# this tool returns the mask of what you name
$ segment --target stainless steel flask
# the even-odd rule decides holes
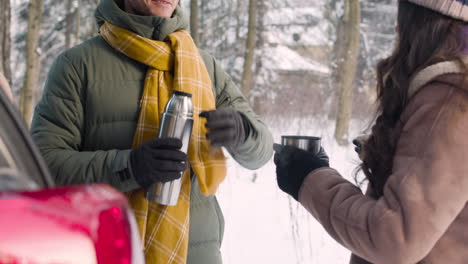
[[[181,150],[187,154],[193,123],[193,113],[192,94],[178,91],[175,91],[172,97],[165,106],[165,110],[160,121],[159,138],[177,138],[181,140],[183,144]],[[151,185],[146,191],[146,199],[163,205],[172,206],[178,205],[177,204],[182,182],[181,179],[176,180],[164,183],[161,182],[157,182]]]

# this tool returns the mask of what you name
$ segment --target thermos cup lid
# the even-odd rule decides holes
[[[193,96],[191,95],[193,94],[179,91],[174,91],[174,95],[185,96],[192,98],[191,97]]]
[[[283,136],[281,137],[282,141],[282,145],[288,145],[296,147],[314,153],[318,153],[320,150],[321,142],[321,138],[319,137],[307,136]]]

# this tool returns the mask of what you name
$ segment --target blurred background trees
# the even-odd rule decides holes
[[[10,66],[15,70],[9,79],[21,112],[25,120],[29,124],[34,106],[41,95],[48,71],[55,58],[63,51],[93,36],[98,35],[93,16],[98,0],[11,0],[11,12],[12,16],[10,29],[12,45]]]
[[[200,48],[212,54],[240,87],[258,114],[264,118],[276,138],[284,131],[300,134],[312,133],[323,137],[324,142],[330,139],[334,142],[345,146],[355,134],[350,125],[361,124],[372,118],[375,95],[375,78],[374,69],[377,62],[391,52],[395,38],[396,0],[314,0],[180,0],[185,12],[190,16],[192,36]],[[7,77],[25,119],[29,125],[33,108],[40,96],[51,64],[60,53],[98,34],[94,18],[94,11],[99,0],[0,0],[0,71]],[[292,234],[295,253],[295,263],[321,263],[310,255],[316,255],[321,245],[312,245],[315,237],[323,236],[306,225],[300,226],[298,222],[311,217],[295,203],[288,198],[290,221],[285,228]],[[262,179],[254,172],[248,183],[257,184]],[[234,246],[234,256],[240,256]],[[292,260],[278,263],[294,263]]]
[[[0,2],[0,72],[3,73],[7,80],[11,80],[11,11],[10,0],[4,0]]]
[[[38,41],[39,41],[41,27],[43,0],[30,0],[28,4],[27,15],[28,13],[26,40],[26,70],[23,85],[21,92],[19,104],[19,108],[27,124],[30,123],[32,116],[34,104],[34,91],[37,90],[37,84],[39,79],[40,67],[40,60],[41,52]]]
[[[349,142],[348,137],[349,125],[351,117],[353,93],[354,89],[359,57],[361,12],[360,4],[360,0],[350,0],[344,2],[343,13],[338,22],[333,54],[336,67],[334,85],[336,90],[337,104],[336,103],[337,110],[336,119],[335,138],[340,145],[345,145]]]
[[[393,45],[395,0],[342,1],[334,0],[309,1],[303,0],[282,1],[276,0],[186,0],[181,2],[187,14],[191,16],[191,31],[200,48],[213,54],[237,83],[257,111],[264,116],[293,117],[314,116],[320,120],[330,120],[335,122],[335,138],[339,144],[349,143],[349,121],[370,115],[372,107],[375,83],[373,69],[378,60],[389,53]],[[67,49],[98,34],[93,15],[98,0],[1,0],[0,47],[1,69],[10,82],[25,118],[29,122],[32,107],[39,99],[49,67],[57,55]],[[16,69],[10,74],[10,68]]]

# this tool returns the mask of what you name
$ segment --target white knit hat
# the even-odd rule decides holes
[[[445,15],[468,22],[468,0],[408,0],[409,2],[426,7],[439,12]]]

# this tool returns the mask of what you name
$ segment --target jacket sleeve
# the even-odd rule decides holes
[[[217,108],[229,107],[233,108],[242,113],[249,125],[249,133],[244,144],[236,148],[226,148],[232,157],[243,166],[249,169],[257,169],[264,165],[271,159],[273,152],[273,138],[268,128],[265,124],[252,109],[246,99],[231,78],[210,55],[206,66],[209,72],[213,71],[214,80],[213,81]],[[205,62],[207,61],[205,53]]]
[[[50,70],[41,99],[36,106],[31,128],[31,133],[45,159],[57,185],[99,183],[107,183],[122,191],[128,191],[138,188],[138,184],[124,172],[127,167],[130,150],[82,151],[82,137],[84,129],[85,112],[83,103],[83,99],[86,83],[86,77],[83,65],[70,59],[62,53],[55,61]]]
[[[465,91],[449,86],[443,87],[439,86],[433,88],[446,90],[442,99],[419,104],[404,124],[395,155],[393,172],[385,186],[383,196],[376,200],[364,195],[357,187],[341,177],[336,170],[329,168],[317,169],[308,175],[300,190],[299,201],[324,227],[331,236],[358,256],[372,263],[418,263],[427,255],[465,206],[468,195],[468,164],[465,159],[468,155],[468,141],[465,137],[468,133],[468,97]],[[436,90],[428,88],[428,93]]]

